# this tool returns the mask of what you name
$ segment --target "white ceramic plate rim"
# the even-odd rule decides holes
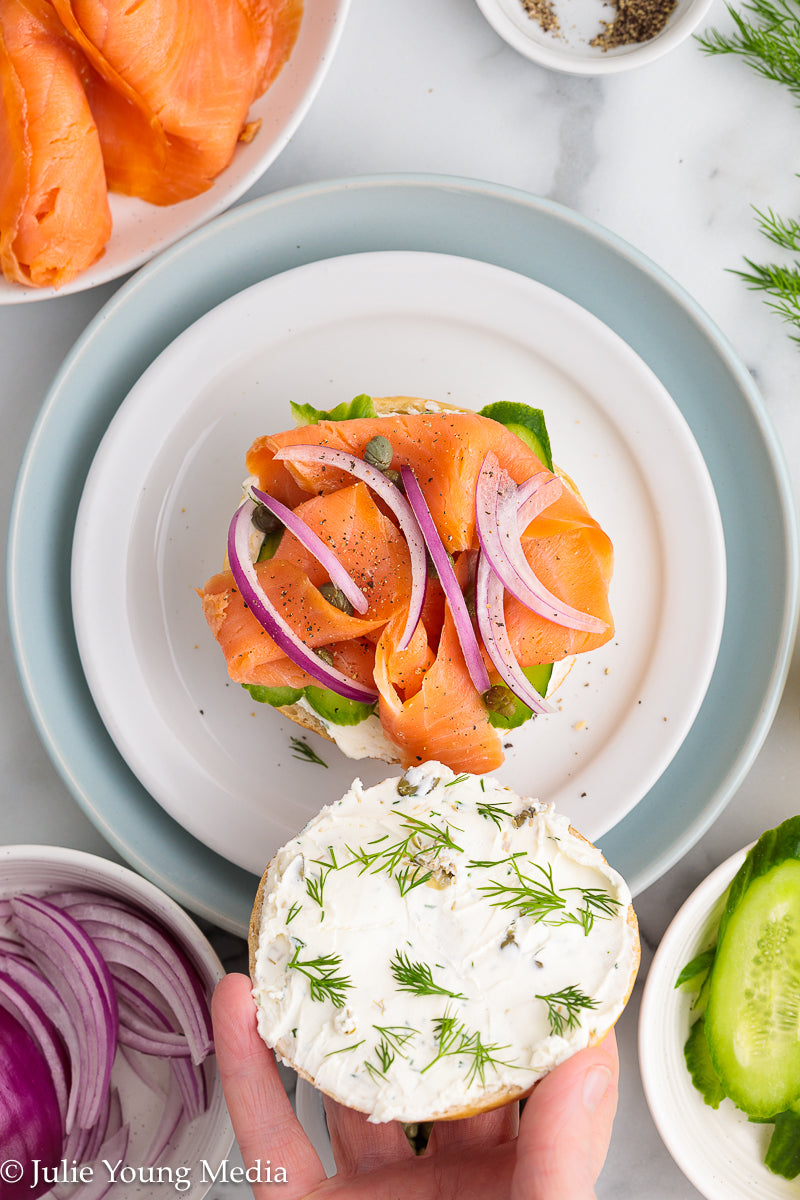
[[[679,971],[704,947],[703,936],[716,904],[740,868],[751,846],[746,846],[717,867],[685,901],[667,929],[650,966],[643,994],[639,1025],[639,1065],[644,1091],[655,1125],[674,1161],[706,1200],[789,1200],[797,1195],[797,1181],[786,1181],[768,1171],[759,1155],[771,1132],[771,1126],[754,1125],[726,1099],[717,1111],[706,1105],[691,1081],[685,1066],[683,1047],[690,1028],[692,995],[674,989]]]
[[[668,542],[670,563],[680,561],[688,576],[704,579],[690,599],[678,580],[679,571],[665,572],[650,674],[629,684],[640,689],[638,702],[626,695],[624,715],[604,746],[591,748],[594,788],[579,789],[587,774],[558,763],[558,787],[537,794],[553,802],[593,841],[629,811],[665,769],[692,724],[713,670],[724,618],[725,580],[723,535],[713,487],[699,451],[685,421],[655,376],[629,347],[597,319],[556,292],[505,269],[451,256],[380,251],[312,263],[253,286],[202,318],[170,346],[143,375],[112,421],[89,473],[76,524],[72,578],[73,612],[78,645],[87,680],[102,718],[124,758],[158,802],[190,832],[230,860],[255,872],[319,804],[278,820],[254,794],[259,781],[212,779],[199,760],[211,722],[204,711],[204,728],[185,743],[168,728],[153,698],[162,690],[154,664],[142,664],[146,651],[131,632],[131,585],[119,551],[144,522],[146,542],[157,536],[163,513],[139,520],[145,490],[152,491],[153,427],[166,437],[188,415],[191,437],[194,404],[211,372],[223,381],[272,321],[274,345],[325,326],[334,316],[361,329],[368,310],[369,321],[408,310],[429,322],[444,315],[491,328],[493,336],[549,347],[561,326],[587,348],[586,363],[569,365],[580,385],[590,390],[603,375],[618,407],[614,420],[642,420],[620,397],[646,397],[647,424],[636,425],[636,470],[656,477],[660,512],[657,536]],[[679,639],[693,667],[689,676],[675,677],[672,647]],[[333,753],[345,771],[339,781],[343,791],[356,773],[370,782],[366,769]],[[283,790],[307,786],[283,767]],[[643,743],[649,747],[632,765],[630,746]],[[497,773],[524,791],[505,764]],[[665,464],[671,457],[680,466],[681,482]],[[556,727],[562,740],[570,735],[564,723]],[[174,650],[166,643],[161,665]]]
[[[232,206],[263,174],[283,150],[303,120],[321,86],[339,43],[351,0],[307,0],[294,50],[272,86],[251,107],[250,119],[263,122],[252,143],[238,145],[232,162],[206,193],[176,205],[160,207],[135,198],[113,194],[108,197],[114,226],[104,254],[96,263],[60,289],[26,287],[0,278],[0,305],[36,302],[77,293],[110,281],[131,272],[170,245]]]
[[[64,847],[32,844],[0,845],[0,899],[19,892],[19,884],[9,882],[16,872],[29,868],[34,873],[45,872],[44,878],[31,886],[36,895],[44,895],[66,885],[61,872],[68,872],[71,887],[76,886],[79,878],[87,889],[106,888],[112,894],[129,898],[161,921],[190,954],[210,989],[225,975],[225,970],[213,948],[192,919],[175,901],[155,885],[126,866],[87,852]],[[195,1200],[206,1194],[213,1180],[204,1176],[200,1155],[209,1163],[212,1176],[227,1158],[234,1143],[234,1134],[218,1073],[213,1063],[209,1077],[213,1080],[207,1112],[184,1129],[172,1153],[183,1161],[190,1187],[181,1187],[179,1194]],[[142,1200],[157,1200],[170,1185],[163,1181],[152,1188],[142,1184],[131,1185],[131,1194]],[[136,1161],[126,1158],[124,1163],[135,1169]]]

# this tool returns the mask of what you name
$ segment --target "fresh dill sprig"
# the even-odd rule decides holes
[[[494,822],[497,828],[501,828],[503,819],[509,819],[510,813],[500,804],[494,804],[487,801],[477,803],[477,813],[482,817],[490,820]]]
[[[365,1039],[361,1039],[359,1042],[330,1051],[325,1054],[325,1058],[355,1050],[359,1047],[364,1044]]]
[[[489,869],[504,865],[512,862],[518,858],[528,857],[525,851],[518,851],[513,854],[501,859],[483,860],[468,860],[466,865],[468,869],[482,868]]]
[[[400,895],[404,896],[415,887],[425,883],[432,877],[433,872],[429,870],[425,871],[419,864],[413,863],[408,865],[403,869],[395,874],[395,878],[398,884]]]
[[[768,239],[781,248],[791,251],[800,252],[800,222],[793,219],[786,220],[774,212],[771,208],[765,211],[752,206],[761,231]]]
[[[462,773],[457,776],[452,780],[446,783],[443,787],[448,788],[457,785],[463,782],[469,778],[469,773]]]
[[[341,956],[334,954],[322,955],[315,959],[299,960],[299,954],[305,943],[298,942],[293,957],[287,964],[287,969],[295,969],[308,978],[312,1000],[321,1002],[328,998],[337,1009],[344,1005],[344,994],[352,985],[351,978],[335,973],[341,966]]]
[[[310,860],[316,865],[320,866],[320,874],[315,877],[305,877],[307,895],[321,908],[321,920],[324,920],[324,889],[328,876],[332,870],[338,870],[340,866],[337,862],[333,847],[328,847],[330,861],[322,860]]]
[[[412,1040],[415,1036],[419,1036],[419,1030],[409,1027],[401,1026],[382,1027],[374,1024],[373,1027],[390,1046],[402,1057],[406,1057],[403,1052],[407,1043]]]
[[[322,766],[327,769],[328,765],[303,738],[291,737],[290,742],[293,751],[292,756],[297,759]]]
[[[737,11],[730,5],[726,6],[736,28],[733,34],[727,35],[713,29],[697,37],[700,47],[708,54],[736,54],[742,57],[750,67],[763,77],[782,84],[800,101],[800,17],[796,5],[787,0],[752,0]]]
[[[428,1070],[444,1057],[451,1056],[464,1057],[467,1061],[467,1083],[470,1087],[476,1078],[480,1080],[481,1086],[485,1085],[486,1068],[490,1066],[496,1070],[501,1066],[517,1070],[517,1065],[498,1058],[499,1054],[509,1049],[510,1045],[483,1044],[479,1031],[469,1031],[466,1026],[450,1013],[446,1012],[443,1016],[434,1020],[434,1028],[438,1049],[436,1056],[422,1069],[421,1074]]]
[[[750,289],[762,291],[772,298],[764,302],[788,324],[800,327],[800,267],[796,264],[788,266],[773,263],[762,265],[757,264],[745,257],[749,271],[736,270],[731,273],[737,274]],[[789,335],[793,341],[800,345],[800,333]]]
[[[713,28],[697,39],[701,48],[709,55],[735,54],[759,75],[783,85],[800,104],[800,9],[794,0],[752,0],[737,11],[728,3],[727,8],[736,30],[728,36]],[[757,263],[745,257],[746,270],[731,269],[750,290],[764,292],[764,303],[787,324],[800,330],[800,264]],[[782,218],[771,209],[765,211],[752,206],[761,231],[769,241],[787,251],[800,253],[800,220]],[[790,339],[800,346],[800,333],[789,333]]]
[[[299,913],[302,909],[302,905],[298,902],[294,902],[291,906],[287,914],[286,920],[285,924],[288,926],[291,922]]]
[[[621,906],[621,901],[600,888],[567,888],[566,891],[579,891],[585,906],[599,916],[612,917],[617,914]]]
[[[556,992],[544,995],[538,994],[534,997],[545,1002],[548,1010],[547,1014],[551,1034],[558,1037],[563,1033],[565,1028],[570,1031],[578,1025],[580,1010],[596,1008],[598,1002],[582,992],[573,984]]]
[[[420,855],[437,858],[443,849],[462,850],[453,839],[451,829],[456,829],[446,823],[444,828],[408,814],[400,814],[400,829],[407,830],[406,836],[386,846],[388,834],[363,846],[346,848],[351,857],[350,863],[360,863],[362,874],[368,871],[374,874],[387,873],[396,879],[402,896],[431,878],[432,873],[429,864],[420,861]]]
[[[523,874],[518,862],[514,857],[510,860],[514,875],[514,883],[505,883],[492,880],[486,885],[478,889],[488,896],[493,906],[505,909],[517,909],[522,915],[531,917],[534,921],[549,924],[555,923],[549,919],[556,913],[563,913],[566,909],[565,897],[554,887],[552,866],[545,867],[537,863],[531,864],[532,868],[540,873],[540,879]]]
[[[398,950],[390,962],[390,969],[393,976],[398,985],[398,991],[409,992],[417,996],[430,995],[441,995],[450,997],[454,999],[467,999],[463,994],[454,992],[434,982],[431,968],[428,964],[421,962],[412,962],[409,957]]]

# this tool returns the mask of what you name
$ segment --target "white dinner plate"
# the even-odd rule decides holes
[[[248,144],[238,143],[231,165],[220,175],[209,190],[192,199],[168,206],[157,206],[133,197],[112,194],[108,197],[114,226],[104,254],[96,263],[60,289],[27,287],[6,281],[0,273],[0,304],[31,302],[79,292],[127,274],[193,230],[217,216],[239,199],[262,175],[287,144],[305,116],[324,79],[340,38],[351,0],[307,0],[298,36],[290,57],[273,84],[251,107],[249,121],[262,121],[256,137]]]
[[[684,1047],[694,1020],[691,1010],[694,995],[674,988],[681,969],[714,940],[710,935],[719,921],[720,901],[746,857],[749,846],[732,856],[711,873],[687,899],[666,931],[649,970],[640,1011],[639,1038],[640,1069],[647,1101],[657,1130],[676,1163],[706,1200],[791,1200],[799,1195],[800,1183],[776,1176],[763,1164],[773,1125],[752,1122],[727,1099],[716,1110],[707,1105],[692,1083],[685,1064]]]
[[[259,283],[214,309],[175,340],[141,376],[108,428],[88,476],[77,519],[73,551],[72,598],[77,641],[89,687],[106,726],[122,755],[150,793],[189,832],[236,864],[258,873],[276,848],[359,775],[369,784],[387,773],[382,763],[349,760],[323,739],[309,736],[328,769],[294,759],[289,739],[298,729],[229,682],[223,657],[207,627],[194,589],[222,567],[228,521],[239,501],[245,452],[256,436],[292,426],[290,399],[328,408],[359,393],[420,395],[475,408],[497,398],[530,402],[544,407],[556,459],[578,482],[587,505],[615,541],[616,564],[611,596],[617,634],[605,648],[580,659],[559,690],[559,710],[520,729],[498,775],[517,791],[554,802],[586,836],[595,841],[638,802],[670,762],[694,719],[714,667],[724,614],[725,570],[721,523],[709,475],[686,422],[655,375],[615,333],[571,300],[517,273],[450,255],[390,252],[355,255],[312,263]]]

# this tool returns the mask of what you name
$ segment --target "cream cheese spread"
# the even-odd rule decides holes
[[[275,855],[266,880],[253,978],[259,1033],[279,1056],[340,1102],[368,1113],[374,1122],[423,1120],[523,1094],[546,1072],[610,1028],[624,1006],[638,961],[638,934],[629,917],[630,894],[622,877],[549,806],[518,796],[494,778],[454,774],[447,766],[431,761],[367,789],[357,779],[343,799],[328,806]]]

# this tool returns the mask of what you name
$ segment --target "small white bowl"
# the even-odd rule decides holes
[[[210,996],[224,969],[211,945],[188,914],[157,887],[128,868],[89,853],[60,847],[21,845],[0,847],[0,899],[27,892],[41,896],[55,891],[73,889],[100,891],[137,906],[161,922],[189,956]],[[161,1161],[173,1171],[173,1181],[182,1181],[174,1193],[186,1200],[200,1200],[214,1183],[225,1179],[227,1157],[235,1140],[213,1055],[204,1065],[210,1102],[205,1113],[191,1121]],[[119,1087],[124,1115],[131,1124],[131,1138],[124,1165],[136,1170],[138,1151],[143,1151],[153,1134],[160,1115],[161,1103],[118,1055],[111,1081]],[[138,1179],[116,1184],[133,1200],[162,1200],[177,1187],[165,1178],[151,1185]]]
[[[606,30],[603,22],[610,23],[617,11],[611,0],[552,0],[552,7],[558,19],[559,31],[546,32],[535,17],[528,15],[521,0],[475,0],[486,20],[505,41],[525,57],[549,69],[574,74],[595,76],[615,73],[643,66],[659,58],[675,47],[693,32],[711,7],[712,0],[679,0],[662,31],[648,41],[620,46],[607,50],[590,43]]]
[[[706,1105],[692,1083],[684,1061],[684,1046],[694,1019],[691,1009],[695,996],[675,989],[675,982],[682,968],[711,943],[705,937],[721,914],[720,900],[745,858],[748,848],[741,850],[713,871],[685,902],[669,926],[652,961],[644,989],[639,1021],[639,1057],[641,1078],[650,1111],[661,1138],[679,1168],[706,1200],[798,1200],[798,1180],[786,1180],[770,1172],[763,1161],[773,1126],[753,1123],[726,1098],[716,1110]]]

